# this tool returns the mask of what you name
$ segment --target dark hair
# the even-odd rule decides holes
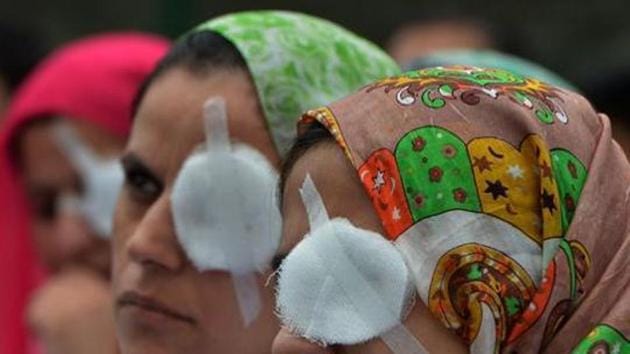
[[[318,122],[314,122],[307,126],[305,131],[297,137],[288,152],[281,167],[281,171],[279,180],[278,197],[281,206],[282,204],[282,198],[286,181],[291,171],[298,160],[310,149],[319,144],[327,142],[334,143],[335,139],[328,129]]]
[[[183,68],[194,74],[203,75],[207,75],[214,70],[223,69],[240,69],[248,71],[246,61],[234,44],[218,33],[207,30],[187,34],[181,39],[177,41],[164,58],[162,58],[153,71],[144,81],[137,92],[132,104],[132,117],[135,117],[139,106],[146,92],[154,81],[170,69],[177,67]]]

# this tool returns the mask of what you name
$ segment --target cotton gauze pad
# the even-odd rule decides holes
[[[118,195],[124,180],[124,173],[118,159],[110,158],[101,158],[94,154],[80,139],[70,126],[62,123],[54,127],[54,135],[59,146],[79,173],[84,189],[80,197],[65,197],[64,205],[73,205],[84,215],[89,225],[93,228],[97,235],[103,238],[109,238],[112,232],[113,216]]]
[[[361,343],[396,330],[393,336],[405,343],[402,352],[418,353],[416,349],[419,345],[401,324],[401,319],[406,313],[411,302],[414,291],[409,272],[398,250],[379,234],[353,226],[347,219],[339,218],[329,220],[321,199],[308,176],[301,191],[308,212],[311,231],[291,252],[284,260],[279,273],[277,299],[277,309],[284,325],[293,333],[319,343],[349,345]]]
[[[173,217],[178,240],[189,258],[199,271],[220,270],[231,272],[246,325],[255,318],[260,306],[255,273],[265,270],[269,265],[279,244],[281,232],[281,217],[275,202],[275,193],[277,182],[277,174],[262,154],[244,145],[233,146],[229,143],[225,105],[223,99],[215,98],[207,101],[204,108],[207,141],[205,150],[191,155],[185,162],[175,181],[171,197]]]
[[[213,270],[228,270],[240,273],[262,271],[268,267],[278,245],[281,229],[279,212],[273,207],[274,191],[277,180],[271,168],[259,152],[244,146],[238,146],[231,154],[196,154],[187,159],[176,180],[171,198],[177,236],[190,259],[200,271]]]

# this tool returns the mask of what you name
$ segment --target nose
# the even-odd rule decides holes
[[[172,216],[170,198],[165,194],[151,206],[133,232],[128,242],[128,253],[131,261],[139,264],[145,267],[155,267],[170,271],[175,272],[182,268],[185,263],[185,256],[176,238]]]
[[[335,352],[330,348],[321,346],[310,342],[304,338],[300,338],[292,334],[286,329],[282,328],[276,336],[272,345],[272,354],[332,354]]]

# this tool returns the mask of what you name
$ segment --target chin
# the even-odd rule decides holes
[[[137,342],[131,343],[123,343],[121,340],[120,347],[120,354],[166,354],[187,353],[178,350],[174,348],[166,348],[155,343],[141,343]]]
[[[190,354],[194,354],[201,353],[200,349],[202,348],[195,339],[195,333],[179,328],[171,328],[165,332],[162,328],[156,328],[150,324],[145,323],[117,321],[116,325],[117,329],[117,336],[120,348],[120,354],[179,354],[183,353]]]
[[[152,336],[142,336],[124,337],[119,336],[119,340],[120,354],[180,354],[184,353],[189,354],[201,354],[198,348],[189,344],[180,343],[174,338],[156,338]]]

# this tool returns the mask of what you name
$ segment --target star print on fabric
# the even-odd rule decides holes
[[[505,302],[508,314],[508,315],[512,316],[520,312],[521,303],[520,303],[518,299],[512,296],[510,296],[506,298]]]
[[[470,271],[468,272],[467,277],[469,280],[473,281],[481,279],[483,273],[482,272],[479,264],[473,264],[471,267]]]
[[[487,158],[485,155],[480,158],[476,157],[473,157],[474,161],[473,163],[473,167],[477,167],[480,173],[486,171],[484,170],[491,171],[492,171],[491,165],[493,164],[490,160],[489,162]]]
[[[400,210],[398,207],[394,207],[393,211],[392,212],[392,219],[397,221],[401,219]]]
[[[509,189],[502,184],[500,180],[493,182],[486,180],[487,188],[483,192],[492,194],[493,199],[496,200],[501,196],[507,198],[507,192]]]
[[[523,179],[524,177],[524,170],[518,165],[509,165],[507,173],[514,179]]]
[[[374,189],[378,192],[380,193],[380,192],[382,188],[385,184],[384,173],[382,170],[378,169],[376,174],[373,178]]]
[[[557,208],[556,204],[555,206],[554,196],[553,194],[549,194],[546,189],[543,189],[543,193],[541,197],[543,209],[548,209],[550,213],[553,213]]]
[[[546,161],[542,161],[544,162],[539,166],[541,170],[543,179],[544,178],[546,177],[550,179],[551,179],[551,168],[547,163]]]

